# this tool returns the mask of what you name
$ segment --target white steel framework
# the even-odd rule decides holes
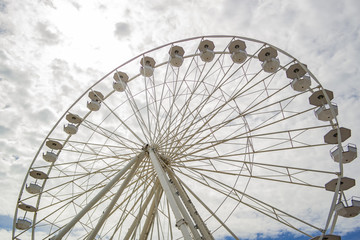
[[[297,231],[309,237],[320,239],[336,231],[335,205],[341,200],[345,190],[341,187],[344,174],[341,153],[334,164],[328,152],[335,144],[342,153],[342,145],[350,131],[339,127],[337,105],[331,103],[334,93],[325,89],[305,65],[281,49],[258,40],[234,36],[207,36],[187,39],[167,44],[141,54],[121,65],[95,83],[75,101],[53,127],[35,155],[21,189],[15,213],[12,239],[215,239],[229,237],[234,239],[268,233],[270,228],[279,231]],[[326,191],[324,185],[334,178],[337,184],[332,191]],[[260,229],[253,228],[254,217]]]

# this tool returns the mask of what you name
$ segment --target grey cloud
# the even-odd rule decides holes
[[[13,159],[12,156],[13,155],[15,154],[19,156],[20,155],[22,150],[17,148],[14,144],[14,141],[5,139],[1,140],[0,138],[0,160]],[[3,169],[0,169],[0,171],[1,173]]]
[[[59,43],[60,41],[60,32],[54,27],[49,25],[49,24],[41,22],[39,22],[36,26],[36,30],[38,34],[38,35],[36,38],[40,43],[48,45],[55,45]]]
[[[61,59],[55,59],[51,62],[51,66],[50,66],[52,70],[54,78],[56,79],[61,78],[72,78],[70,74],[69,73],[70,71],[69,64],[65,61]]]
[[[55,9],[57,8],[55,7],[52,0],[40,0],[40,2],[41,2],[45,5]]]
[[[0,50],[0,58],[3,62],[4,61],[8,59],[6,52],[2,50]]]
[[[107,9],[106,5],[102,4],[100,4],[98,8],[103,11],[107,10]]]
[[[9,66],[6,62],[2,61],[0,64],[0,76],[1,80],[5,80],[6,81],[19,83],[24,87],[29,87],[31,84],[31,82],[28,75],[25,71],[20,70],[15,67],[11,66]]]
[[[116,37],[120,40],[125,37],[130,35],[131,33],[130,27],[128,23],[121,22],[117,22],[119,23],[116,23],[115,27],[115,31],[114,33]]]
[[[2,136],[6,135],[12,131],[8,128],[0,125],[0,136]]]
[[[15,27],[16,28],[13,21],[11,21],[11,19],[7,17],[7,14],[2,14],[4,15],[0,15],[0,35],[12,35],[14,31]],[[0,8],[0,13],[2,12]]]
[[[5,12],[6,11],[7,3],[4,1],[0,0],[0,12]]]
[[[40,109],[38,112],[34,113],[36,116],[36,117],[40,122],[45,123],[49,123],[53,122],[56,118],[54,113],[49,109],[47,108],[43,108],[45,109]]]
[[[74,1],[69,2],[74,6],[72,7],[74,7],[78,10],[80,10],[81,6],[80,4]]]

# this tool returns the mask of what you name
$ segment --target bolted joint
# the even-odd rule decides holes
[[[146,153],[147,156],[149,153],[149,144],[144,145],[141,149]]]
[[[187,223],[186,222],[185,219],[179,219],[181,220],[177,221],[178,222],[174,225],[178,228],[182,227],[180,226]]]

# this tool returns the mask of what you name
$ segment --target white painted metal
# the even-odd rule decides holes
[[[155,194],[158,190],[159,188],[159,184],[160,183],[156,182],[150,193],[142,205],[140,210],[138,214],[132,224],[129,228],[127,233],[125,237],[124,236],[124,240],[126,240],[130,239],[134,232],[134,229],[139,225],[140,221],[144,214],[145,210]]]
[[[175,67],[180,67],[182,64],[184,60],[183,55],[184,57],[184,49],[182,47],[178,46],[172,46],[169,51],[170,59],[170,64]]]
[[[148,150],[150,158],[162,187],[165,194],[169,202],[176,219],[176,225],[181,231],[183,235],[185,240],[191,240],[192,238],[187,225],[177,205],[177,203],[173,194],[169,183],[169,179],[167,178],[162,166],[157,157],[154,151],[150,146]]]
[[[94,101],[100,102],[104,100],[104,96],[101,92],[94,90],[90,90],[92,91],[89,91],[88,95],[91,100]]]
[[[76,126],[73,124],[66,124],[68,125],[64,125],[64,131],[68,134],[72,135],[76,134],[78,130]]]
[[[78,116],[78,115],[70,113],[69,112],[66,116],[67,121],[69,121],[71,123],[77,124],[81,123],[82,120],[81,117]]]
[[[60,150],[63,146],[59,141],[53,140],[49,139],[51,140],[49,140],[46,142],[46,146],[50,148],[51,149],[56,150]]]
[[[280,65],[280,61],[276,58],[270,58],[272,59],[265,60],[262,64],[262,66],[265,72],[271,73],[275,73],[278,69]]]
[[[31,171],[30,171],[29,175],[34,178],[37,179],[47,179],[48,177],[49,176],[45,173],[41,171],[37,170],[33,170]]]
[[[301,78],[296,78],[291,81],[291,86],[295,91],[299,91],[300,92],[305,91],[310,88],[311,84],[311,78],[309,76],[305,76]]]
[[[330,104],[330,105],[326,104],[322,106],[315,110],[315,114],[318,119],[322,121],[330,121],[334,119],[338,114],[338,108],[336,104],[332,103]],[[330,106],[331,104],[335,114],[334,116],[332,113],[330,107]]]
[[[101,217],[98,221],[96,225],[93,229],[90,234],[87,238],[89,240],[94,240],[98,232],[103,225],[105,221],[108,217],[111,211],[115,205],[119,198],[122,193],[129,183],[132,178],[133,178],[134,174],[142,159],[144,158],[145,154],[143,151],[140,155],[135,158],[136,160],[132,167],[131,168],[130,172],[129,172],[116,193],[112,198],[111,202],[103,213]]]
[[[342,151],[341,152],[338,146],[335,146],[330,152],[331,156],[335,162],[339,162],[340,158],[342,158],[343,165],[344,164],[349,163],[353,161],[353,160],[357,158],[357,149],[356,145],[350,143],[343,147]]]
[[[125,166],[124,160],[147,142],[156,149],[158,160],[167,170],[161,167],[156,171],[151,159],[147,158],[134,175],[131,183],[122,185],[128,187],[108,217],[108,221],[99,233],[100,238],[111,236],[116,239],[116,234],[121,232],[144,239],[167,239],[180,237],[172,227],[184,218],[189,225],[181,224],[191,238],[197,234],[190,221],[199,226],[204,222],[193,215],[195,207],[187,203],[189,192],[196,200],[197,208],[211,215],[206,221],[212,232],[219,228],[235,238],[240,228],[230,224],[239,209],[245,206],[284,225],[310,236],[302,230],[309,227],[321,235],[317,239],[323,239],[334,231],[337,218],[334,209],[342,189],[343,165],[347,159],[344,154],[339,154],[339,169],[333,172],[325,171],[316,167],[302,168],[292,166],[290,161],[285,163],[271,162],[272,158],[281,160],[285,149],[289,153],[299,150],[316,148],[327,144],[320,138],[315,142],[316,132],[326,132],[334,128],[329,137],[332,143],[337,144],[339,153],[346,152],[341,143],[347,135],[342,133],[337,120],[334,107],[330,106],[328,113],[333,118],[325,123],[317,120],[312,114],[314,108],[329,104],[333,97],[332,92],[324,89],[306,66],[282,50],[258,40],[231,36],[210,36],[195,38],[168,44],[138,56],[108,74],[88,89],[66,112],[49,134],[36,155],[25,179],[19,197],[23,202],[35,204],[38,211],[31,212],[33,223],[29,230],[17,231],[14,226],[13,239],[21,238],[30,232],[34,240],[37,227],[44,223],[48,229],[53,229],[48,234],[52,239],[58,226],[63,229],[66,218],[71,219],[76,216],[76,210],[65,217],[61,209],[84,208],[89,199],[76,201],[85,197],[91,198],[96,191],[102,189],[107,181],[115,176],[117,171]],[[328,180],[336,176],[333,201],[324,227],[316,226],[292,215],[244,192],[250,180],[256,182],[284,184],[324,190],[324,182],[316,182],[323,173]],[[155,63],[146,65],[142,58],[147,55],[166,60],[156,66],[159,77],[150,73],[151,78],[141,77],[141,73],[129,76],[127,91],[115,94],[111,87],[112,75],[124,69],[129,72],[137,72],[139,62],[154,71]],[[88,232],[92,230],[98,219],[92,219],[110,200],[100,199],[85,216],[77,221]],[[199,44],[205,39],[211,39],[221,49],[211,55],[217,59],[210,64],[203,62]],[[230,58],[233,53],[228,47],[231,43],[241,40],[249,46],[246,60],[240,64]],[[69,113],[78,111],[74,104],[79,102],[79,107],[86,108],[82,103],[86,100],[86,93],[93,100],[100,102],[103,106],[98,113],[89,111],[81,117]],[[202,201],[196,185],[224,198],[223,202],[216,203],[221,212],[207,206],[208,202]],[[178,177],[165,193],[155,190],[157,171],[163,174],[166,180],[172,172]],[[64,119],[85,131],[75,136],[58,134]],[[56,161],[38,161],[38,155],[48,150],[45,145],[56,152],[61,157]],[[42,172],[36,190],[26,191],[27,178],[35,174],[33,170]],[[186,46],[186,54],[177,59],[166,56],[173,46]],[[270,74],[261,69],[257,56],[263,64],[273,58],[282,60],[277,69],[269,63]],[[225,217],[224,205],[231,201],[238,201],[239,207],[233,207]],[[171,211],[174,205],[180,215],[179,221],[174,221]],[[310,87],[311,82],[295,80],[304,74],[302,78],[311,77],[314,86]],[[287,70],[293,80],[290,84],[282,78]],[[13,226],[23,210],[17,205]],[[268,157],[267,165],[256,160],[259,155]],[[193,193],[181,180],[194,184]],[[189,53],[190,42],[194,43],[195,52]],[[52,199],[50,204],[40,201],[42,197]],[[174,202],[171,207],[168,195],[174,196]],[[104,90],[104,96],[92,89]],[[203,237],[206,233],[206,226],[200,232]],[[66,185],[75,190],[65,192]],[[238,188],[240,183],[245,183],[245,189]],[[105,229],[109,223],[109,229],[115,229],[112,233]],[[314,176],[302,179],[302,174]],[[309,142],[305,139],[304,135],[309,136]],[[118,219],[110,218],[118,214]],[[297,221],[298,225],[288,223]],[[99,182],[90,181],[99,178]],[[259,171],[266,169],[266,174]],[[139,216],[144,211],[144,217]]]
[[[28,204],[23,203],[19,203],[18,206],[19,208],[25,211],[32,212],[36,212],[37,210],[38,209],[33,206]]]
[[[16,223],[16,228],[21,230],[25,230],[30,228],[31,226],[31,221],[29,219],[25,219],[25,218],[23,219],[18,219]]]
[[[140,154],[135,157],[122,169],[116,175],[107,185],[103,187],[101,191],[79,212],[67,225],[58,232],[55,239],[58,240],[62,239],[62,238],[79,220],[80,219],[89,211],[89,209],[97,203],[113,186],[135,163],[140,161],[144,158],[145,154],[146,153],[142,152]]]
[[[223,226],[234,239],[239,240],[235,233],[219,218],[216,214],[216,213],[211,210],[201,199],[192,191],[190,187],[189,187],[183,183],[182,183],[187,190],[195,197],[197,201],[199,201],[202,205],[211,215],[215,217],[218,222]]]
[[[31,194],[37,194],[41,192],[42,188],[40,185],[33,183],[28,184],[30,185],[26,185],[26,189],[28,193],[29,192]]]
[[[117,81],[114,81],[113,84],[114,91],[115,90],[119,92],[121,92],[125,91],[125,90],[127,86],[126,82],[125,82],[121,80]]]
[[[354,200],[352,200],[352,205],[346,206],[345,206],[343,202],[339,202],[335,207],[335,210],[338,215],[344,217],[349,218],[354,217],[358,215],[359,215],[360,211],[360,206],[359,206],[360,201]]]
[[[205,62],[211,62],[214,58],[215,55],[214,50],[215,46],[213,42],[209,40],[204,40],[202,41],[201,41],[198,48],[200,52],[200,58]]]
[[[175,198],[176,204],[183,217],[183,220],[180,221],[183,222],[187,225],[190,230],[192,234],[192,239],[199,240],[201,239],[201,237],[196,227],[196,225],[193,221],[193,219],[190,215],[189,210],[190,209],[186,208],[186,204],[183,200],[182,202],[183,195],[181,191],[175,187],[174,183],[172,178],[169,178],[170,186],[170,187],[172,194]],[[177,222],[176,225],[179,225],[179,222]],[[166,172],[165,170],[164,174]]]
[[[93,101],[88,101],[87,104],[87,106],[90,111],[97,111],[99,110],[101,106],[100,102],[99,102],[95,100],[91,100]]]
[[[192,204],[191,200],[184,190],[183,188],[178,181],[178,180],[174,174],[168,169],[165,170],[168,174],[171,180],[170,180],[175,186],[182,200],[195,223],[201,233],[202,237],[198,239],[207,239],[209,240],[214,239],[209,230],[204,222],[193,204]]]
[[[123,72],[119,71],[116,71],[113,76],[113,78],[115,81],[119,81],[128,82],[129,78],[127,74]]]
[[[144,240],[148,239],[150,229],[152,224],[154,223],[154,219],[156,214],[156,210],[158,206],[163,192],[162,188],[158,188],[158,191],[157,191],[150,208],[145,222],[142,228],[142,229],[139,240],[140,239],[144,239]]]
[[[57,155],[53,152],[48,151],[45,153],[43,153],[43,159],[48,162],[55,162],[57,159]]]

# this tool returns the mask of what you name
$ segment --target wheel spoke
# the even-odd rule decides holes
[[[313,233],[324,234],[335,231],[337,216],[333,214],[336,202],[342,200],[344,193],[338,185],[333,193],[326,191],[325,184],[335,178],[344,176],[342,156],[337,169],[323,160],[331,141],[338,142],[338,152],[343,152],[341,131],[337,119],[337,106],[331,103],[333,92],[324,89],[306,66],[284,51],[259,40],[230,36],[209,36],[188,39],[166,44],[137,56],[112,71],[87,89],[57,122],[40,147],[27,173],[19,196],[15,214],[13,240],[21,238],[72,239],[218,239],[230,237],[238,239],[269,233],[271,228],[283,232],[293,229],[309,237]],[[262,232],[244,226],[252,221],[250,216],[256,216]],[[314,207],[318,202],[326,203],[328,194],[333,194],[331,207]],[[323,212],[329,212],[325,226],[319,227]],[[333,128],[335,134],[323,136]],[[311,211],[314,217],[302,212]],[[275,220],[271,222],[263,220],[269,218]],[[331,219],[333,223],[328,231]]]

